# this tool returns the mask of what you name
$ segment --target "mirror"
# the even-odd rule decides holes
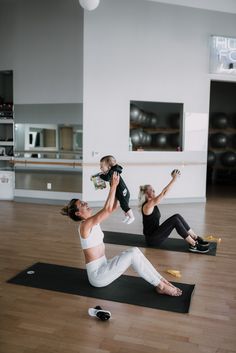
[[[82,126],[78,125],[46,124],[15,124],[15,157],[38,158],[65,158],[72,159],[76,158],[82,159]]]
[[[56,131],[55,129],[35,128],[30,127],[29,132],[29,139],[28,143],[29,149],[44,148],[57,148],[56,139]]]

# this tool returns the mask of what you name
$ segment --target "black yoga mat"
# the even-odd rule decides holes
[[[123,275],[108,286],[101,288],[96,288],[90,285],[88,281],[86,270],[77,268],[44,263],[39,262],[21,272],[6,282],[15,284],[61,292],[82,296],[97,298],[112,301],[131,304],[141,306],[170,311],[182,313],[188,313],[191,299],[191,295],[195,285],[171,282],[184,291],[181,297],[173,297],[157,294],[154,287],[139,277]]]
[[[157,246],[149,246],[146,244],[144,235],[138,234],[124,233],[108,231],[104,231],[104,242],[107,243],[119,245],[123,245],[141,247],[162,249],[163,250],[167,250],[181,252],[186,252],[190,253],[188,243],[182,239],[171,238],[167,238],[161,245]],[[217,243],[215,242],[211,242],[209,248],[209,252],[200,255],[209,255],[216,256]],[[200,253],[195,253],[198,254]]]

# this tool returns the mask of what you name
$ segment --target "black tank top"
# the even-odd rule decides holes
[[[161,215],[158,207],[156,206],[154,206],[153,212],[149,215],[145,215],[143,212],[143,206],[148,202],[145,202],[142,206],[143,227],[143,234],[146,236],[151,236],[155,230],[159,227],[159,223]]]

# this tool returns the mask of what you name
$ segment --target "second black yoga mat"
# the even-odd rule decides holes
[[[123,245],[141,247],[147,247],[173,251],[182,252],[186,252],[190,253],[188,243],[182,239],[171,238],[167,238],[161,245],[157,246],[148,246],[145,241],[145,237],[143,235],[139,234],[124,233],[108,231],[104,231],[104,242],[107,243],[119,245]],[[200,255],[209,255],[216,256],[217,243],[211,241],[209,248],[209,252]]]
[[[96,288],[91,286],[88,281],[86,270],[77,268],[44,263],[39,262],[21,272],[7,282],[8,283],[49,290],[62,292],[82,296],[90,297],[141,306],[180,313],[188,313],[192,294],[195,285],[191,284],[177,283],[173,283],[184,291],[181,297],[173,297],[157,294],[154,287],[139,277],[123,275],[108,286],[101,288]]]

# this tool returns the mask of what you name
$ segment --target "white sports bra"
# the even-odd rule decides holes
[[[95,247],[103,243],[104,234],[101,229],[100,224],[98,224],[92,227],[89,236],[86,238],[82,238],[80,232],[80,228],[81,222],[78,228],[78,230],[80,238],[81,244],[82,249],[87,249]]]

